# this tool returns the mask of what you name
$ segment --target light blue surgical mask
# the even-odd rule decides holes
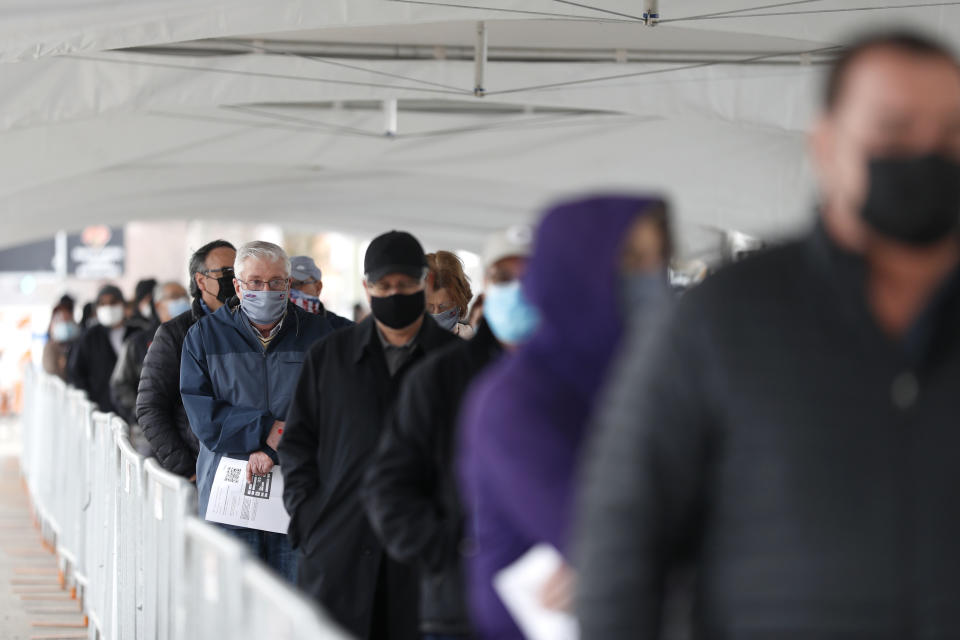
[[[185,297],[179,297],[165,302],[167,311],[172,319],[190,310],[191,308],[191,303],[189,299]]]
[[[638,312],[646,311],[657,307],[667,301],[671,294],[666,274],[662,272],[638,272],[621,276],[620,285],[620,298],[624,314],[629,318]]]
[[[73,322],[67,321],[60,321],[52,324],[50,332],[50,337],[57,342],[69,342],[79,337],[80,331],[79,325]]]
[[[452,332],[455,328],[460,317],[460,308],[454,308],[438,314],[430,314],[431,316],[438,325],[444,329]]]
[[[279,321],[285,312],[289,296],[289,291],[255,290],[241,289],[240,296],[241,307],[248,317],[256,324],[267,325]]]
[[[524,342],[535,332],[540,322],[540,314],[526,299],[522,292],[519,280],[508,283],[493,285],[487,288],[484,300],[483,313],[495,337],[503,343],[512,344],[518,344]]]

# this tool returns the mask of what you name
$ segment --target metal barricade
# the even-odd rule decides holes
[[[45,539],[54,544],[65,579],[77,588],[89,625],[90,640],[205,640],[227,636],[233,640],[344,640],[348,637],[302,595],[252,557],[246,545],[219,528],[196,517],[196,490],[191,483],[162,469],[154,459],[145,460],[130,444],[127,424],[115,416],[97,411],[82,392],[68,388],[61,380],[32,369],[26,374],[21,471],[31,496],[34,513]]]
[[[173,620],[178,607],[184,605],[180,592],[183,558],[184,523],[187,516],[196,511],[196,492],[194,486],[182,477],[165,470],[152,458],[145,461],[146,483],[143,544],[146,550],[144,556],[144,579],[145,583],[144,622],[147,640],[175,640]]]
[[[114,599],[116,585],[117,531],[119,476],[119,455],[112,427],[112,415],[94,411],[93,415],[95,439],[93,498],[95,520],[91,531],[93,544],[88,549],[96,560],[96,566],[92,567],[89,615],[98,630],[107,638],[116,638],[116,625]]]
[[[144,459],[129,442],[126,425],[118,418],[114,418],[112,426],[119,452],[120,488],[118,495],[117,544],[118,553],[114,605],[117,610],[118,638],[144,638],[143,614],[144,592],[143,565],[147,549],[143,542],[144,514]]]
[[[294,591],[282,580],[260,563],[255,561],[248,563],[244,570],[243,580],[244,630],[248,638],[269,638],[273,640],[349,640],[350,636],[340,629],[309,600],[299,593]]]
[[[60,451],[58,460],[61,471],[58,475],[59,482],[57,492],[60,497],[58,512],[60,524],[56,547],[60,557],[61,569],[69,585],[76,590],[78,583],[85,584],[85,536],[90,495],[88,476],[89,464],[87,453],[90,432],[92,428],[92,403],[88,402],[83,393],[74,389],[67,389],[64,398],[65,409]]]
[[[182,581],[181,604],[177,611],[176,638],[184,640],[206,640],[210,638],[249,638],[244,627],[243,607],[241,586],[244,566],[250,555],[248,548],[241,542],[226,532],[191,515],[186,520],[184,530],[184,541],[183,566],[180,575]]]

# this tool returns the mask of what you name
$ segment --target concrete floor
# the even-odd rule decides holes
[[[33,523],[26,491],[19,476],[19,425],[14,419],[0,419],[0,640],[63,640],[87,637],[78,603],[59,585],[56,559],[51,550],[45,546]]]

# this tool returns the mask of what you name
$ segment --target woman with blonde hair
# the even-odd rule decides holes
[[[462,261],[454,253],[447,251],[437,251],[426,256],[429,269],[426,291],[427,311],[438,324],[445,329],[464,339],[471,339],[475,332],[471,326],[465,323],[472,295],[469,280],[465,274]]]

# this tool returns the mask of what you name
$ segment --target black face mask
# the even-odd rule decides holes
[[[376,320],[393,329],[401,329],[412,325],[418,318],[424,314],[426,306],[425,292],[421,291],[411,294],[396,294],[386,297],[379,297],[371,296],[371,311]]]
[[[229,275],[224,275],[217,279],[216,279],[219,285],[219,290],[217,296],[218,301],[224,304],[231,298],[236,295],[236,294],[233,282],[233,274]]]
[[[869,188],[866,201],[862,210],[862,217],[874,230],[892,240],[916,246],[930,245],[960,230],[960,163],[938,154],[929,155],[871,159],[869,166]]]

